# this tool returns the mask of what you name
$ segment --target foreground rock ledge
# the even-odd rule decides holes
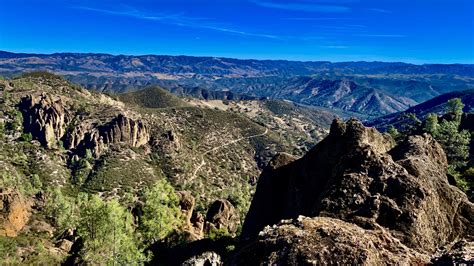
[[[474,206],[459,189],[449,184],[446,176],[447,160],[441,147],[430,135],[412,136],[397,146],[389,135],[382,134],[373,128],[366,128],[357,120],[342,121],[334,120],[330,134],[303,157],[297,160],[285,154],[276,156],[261,175],[253,201],[243,227],[242,244],[248,244],[236,261],[242,262],[247,257],[257,256],[268,263],[327,262],[330,253],[341,258],[340,263],[355,262],[355,254],[362,254],[360,263],[370,264],[379,262],[383,263],[390,259],[394,262],[410,263],[429,262],[429,258],[438,254],[461,239],[471,244],[474,227]],[[273,229],[266,229],[258,235],[266,226],[278,224],[282,219],[295,219],[300,215],[318,218],[305,218],[297,224],[282,223]],[[316,229],[325,232],[340,231],[336,240],[330,236],[322,236]]]
[[[259,235],[257,241],[246,247],[239,253],[234,263],[241,265],[253,264],[257,261],[264,265],[306,265],[310,264],[319,265],[333,264],[352,265],[379,265],[383,264],[412,265],[422,264],[428,261],[429,257],[419,253],[407,247],[394,237],[386,229],[366,230],[356,225],[332,218],[324,217],[309,218],[301,216],[293,220],[285,220],[273,227],[267,226]]]

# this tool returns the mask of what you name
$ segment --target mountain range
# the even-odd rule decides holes
[[[99,54],[62,53],[50,54],[24,54],[0,52],[0,75],[10,77],[26,72],[45,70],[59,74],[74,82],[98,91],[121,92],[136,90],[153,85],[158,85],[182,96],[189,96],[207,99],[257,99],[262,98],[290,100],[304,105],[317,106],[352,112],[360,118],[376,117],[402,111],[442,94],[474,88],[474,65],[464,64],[432,64],[418,65],[403,63],[365,62],[347,62],[333,63],[324,61],[310,62],[275,60],[246,60],[212,57],[171,56],[149,55],[138,56]]]

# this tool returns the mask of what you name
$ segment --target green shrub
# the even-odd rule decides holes
[[[143,213],[140,219],[140,230],[146,242],[153,243],[166,237],[182,224],[181,213],[179,206],[179,200],[172,186],[165,180],[160,180],[150,189],[145,192],[144,200]]]
[[[211,228],[207,234],[207,238],[208,238],[215,241],[216,240],[226,237],[227,237],[231,238],[232,236],[231,235],[226,228],[222,228],[218,229],[214,228]]]
[[[21,141],[30,142],[32,141],[33,137],[31,133],[22,133],[20,137],[20,139]]]
[[[109,265],[142,265],[147,259],[142,250],[138,247],[134,234],[133,219],[131,214],[127,211],[115,200],[106,202],[96,195],[92,195],[80,203],[80,216],[77,229],[78,234],[83,241],[84,245],[80,253],[83,259],[86,264]]]

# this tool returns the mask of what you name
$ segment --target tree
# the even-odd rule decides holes
[[[402,116],[408,120],[406,124],[403,125],[403,132],[409,135],[413,134],[419,129],[422,124],[422,121],[413,113],[407,113]]]
[[[171,185],[165,180],[160,180],[150,189],[145,192],[143,211],[143,213],[140,219],[140,228],[146,242],[153,243],[166,237],[181,224],[181,214],[179,206],[179,199]]]
[[[425,132],[429,133],[434,136],[435,135],[437,134],[439,126],[438,120],[438,116],[436,114],[432,113],[430,113],[426,118],[423,129]]]
[[[463,113],[463,109],[465,105],[463,104],[461,99],[459,98],[455,98],[448,100],[446,107],[446,113],[453,114],[455,115],[456,119],[456,120],[460,120],[461,117]]]
[[[387,133],[396,141],[398,141],[400,139],[401,135],[397,129],[392,125],[388,128]]]
[[[132,215],[128,212],[115,200],[106,202],[96,195],[94,195],[80,203],[80,216],[77,231],[82,240],[84,245],[81,251],[82,258],[87,264],[108,265],[112,264],[129,265],[143,264],[146,260],[142,250],[138,248],[134,236],[133,219]]]
[[[451,121],[443,120],[439,125],[438,129],[434,137],[443,147],[448,159],[449,163],[456,168],[458,168],[466,165],[467,160],[469,153],[470,133],[465,130],[459,131],[459,121]]]

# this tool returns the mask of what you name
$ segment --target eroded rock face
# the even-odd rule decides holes
[[[73,122],[74,112],[69,110],[69,108],[60,97],[56,98],[44,94],[40,96],[31,95],[24,97],[18,105],[23,114],[25,131],[31,133],[34,138],[38,140],[45,146],[50,148],[55,147],[61,140],[65,148],[73,150],[79,155],[83,155],[87,149],[91,150],[94,156],[98,156],[110,145],[122,143],[134,147],[139,147],[148,143],[150,139],[149,131],[144,122],[138,119],[133,119],[123,114],[119,114],[106,123],[98,119],[95,120],[91,118],[83,119],[78,124]]]
[[[446,157],[440,145],[428,135],[410,137],[407,141],[395,147],[393,140],[388,136],[380,133],[372,128],[366,128],[359,121],[351,120],[346,123],[336,119],[332,125],[330,134],[302,158],[295,161],[279,159],[279,167],[270,166],[265,169],[260,178],[252,204],[243,227],[242,237],[243,243],[248,243],[256,239],[259,233],[265,226],[276,224],[283,219],[295,218],[301,215],[312,217],[330,217],[354,224],[366,230],[376,229],[382,227],[408,247],[425,254],[432,254],[439,248],[457,239],[472,235],[474,211],[473,205],[461,191],[449,184],[446,175],[447,162]]]
[[[213,229],[224,229],[231,233],[235,233],[237,230],[240,223],[239,215],[238,214],[234,207],[229,201],[221,199],[222,200],[216,200],[210,207],[207,213],[206,218],[206,231],[209,231]]]
[[[241,265],[253,265],[257,263],[261,265],[420,265],[429,261],[429,257],[407,247],[391,235],[387,230],[380,228],[373,230],[366,230],[354,224],[327,217],[321,217],[309,218],[301,216],[293,220],[285,220],[273,227],[267,226],[259,235],[257,240],[239,252],[232,264]]]
[[[15,191],[0,191],[0,236],[15,237],[24,227],[27,223],[30,216],[31,203],[19,193]]]
[[[122,143],[130,146],[131,147],[139,147],[148,143],[150,139],[149,130],[143,121],[139,120],[134,120],[123,115],[124,114],[119,114],[118,116],[108,123],[101,125],[97,125],[89,123],[85,123],[77,126],[65,137],[65,142],[66,148],[75,150],[79,153],[84,153],[87,149],[91,151],[94,156],[99,156],[106,149],[108,145]]]
[[[57,142],[63,137],[66,132],[66,126],[70,119],[69,113],[64,106],[61,98],[59,97],[54,99],[50,96],[44,95],[36,96],[30,95],[23,98],[19,104],[19,107],[23,115],[25,131],[31,133],[34,138],[41,142],[41,144],[50,148],[56,146]]]

